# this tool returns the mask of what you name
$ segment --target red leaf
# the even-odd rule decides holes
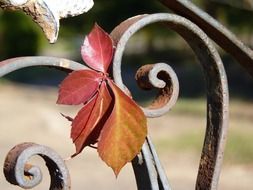
[[[79,111],[77,115],[74,119],[71,125],[72,126],[71,131],[71,137],[73,141],[74,142],[80,135],[83,129],[86,125],[91,115],[91,113],[93,109],[97,99],[97,93],[90,101],[85,104],[83,108]]]
[[[75,105],[84,103],[84,107],[80,110],[74,119],[64,115],[63,116],[72,122],[71,137],[76,148],[76,153],[72,157],[80,153],[85,147],[98,143],[98,152],[100,156],[113,170],[116,176],[117,176],[123,166],[134,158],[139,152],[147,134],[147,121],[143,112],[136,103],[116,86],[108,76],[107,72],[113,56],[113,42],[109,35],[105,32],[97,25],[95,25],[89,35],[85,39],[81,51],[83,60],[92,68],[97,71],[86,70],[74,71],[61,83],[59,90],[59,94],[57,103]],[[107,89],[109,84],[110,90]]]
[[[102,79],[102,74],[95,71],[89,70],[78,70],[80,71],[75,71],[70,74],[69,75],[69,76],[64,79],[60,86],[59,90],[59,94],[57,102],[59,104],[76,105],[87,102],[97,91],[100,83]]]
[[[110,116],[106,122],[101,132],[100,137],[98,144],[98,152],[101,158],[113,169],[116,176],[117,176],[122,167],[128,162],[132,160],[139,152],[145,140],[147,133],[147,121],[145,116],[143,112],[135,102],[131,99],[115,85],[112,81],[108,80],[109,85],[114,93],[115,99],[115,103],[112,112]]]
[[[85,146],[96,143],[100,133],[101,129],[103,126],[106,118],[103,117],[108,117],[108,116],[107,112],[111,104],[112,100],[111,96],[108,90],[105,82],[104,81],[101,85],[98,95],[86,106],[80,110],[78,114],[74,120],[72,124],[71,138],[72,138],[74,143],[75,143],[76,148],[76,152],[74,156],[78,154],[82,151]]]
[[[106,73],[111,62],[113,54],[113,44],[112,40],[108,34],[100,27],[96,24],[95,24],[92,30],[89,34],[85,39],[82,47],[81,50],[82,57],[85,63],[95,70],[100,71],[104,73]]]

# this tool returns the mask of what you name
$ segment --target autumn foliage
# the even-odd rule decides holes
[[[116,177],[123,166],[134,158],[139,152],[145,140],[147,133],[147,123],[145,115],[138,105],[117,86],[108,75],[108,70],[111,63],[114,51],[113,46],[113,42],[109,35],[105,32],[97,25],[95,25],[89,35],[85,39],[81,50],[81,54],[84,61],[92,70],[81,70],[72,72],[64,79],[59,88],[58,104],[73,105],[83,104],[83,106],[74,119],[64,116],[72,122],[71,137],[76,148],[76,152],[72,157],[77,155],[87,146],[92,146],[96,145],[99,155],[104,162],[113,169]]]

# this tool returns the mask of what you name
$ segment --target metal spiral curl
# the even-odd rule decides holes
[[[17,185],[25,189],[30,189],[40,184],[42,180],[42,173],[39,167],[31,165],[27,163],[29,159],[33,156],[37,155],[42,157],[46,163],[46,165],[48,168],[51,178],[50,190],[70,190],[70,178],[68,170],[64,162],[60,156],[54,152],[51,148],[44,146],[32,143],[23,143],[18,145],[11,149],[6,157],[4,165],[4,174],[8,182],[12,184]]]
[[[171,14],[155,14],[151,15],[142,15],[129,19],[118,26],[111,34],[115,42],[116,49],[113,64],[113,73],[115,82],[120,88],[124,90],[124,86],[121,75],[121,62],[123,53],[126,45],[130,37],[136,32],[146,26],[153,23],[163,23],[183,37],[191,47],[200,61],[206,79],[207,101],[207,122],[205,138],[200,162],[198,175],[196,183],[196,189],[217,189],[224,150],[228,125],[228,92],[226,74],[221,60],[215,48],[205,33],[194,24],[185,18]],[[166,190],[170,189],[165,172],[163,171],[151,141],[148,137],[139,156],[132,162],[136,178],[138,189],[143,190],[149,189],[156,190]],[[63,59],[48,57],[25,57],[23,58],[13,59],[0,62],[0,76],[5,75],[12,71],[29,66],[52,66],[67,70],[88,69],[84,66],[75,62]],[[177,86],[175,82],[168,80],[174,76],[170,74],[167,80],[169,88],[173,91],[167,90],[169,95],[178,92],[173,88]],[[30,176],[31,169],[22,170]],[[157,108],[160,109],[161,107],[154,106],[152,112],[156,112]],[[55,166],[48,170],[55,172]],[[52,183],[57,184],[52,177]],[[17,184],[16,178],[12,183]],[[171,95],[169,101],[173,100]],[[145,183],[142,182],[145,178]],[[11,160],[9,164],[13,162]],[[13,168],[11,171],[15,171]]]
[[[161,116],[168,112],[174,105],[178,99],[179,91],[179,84],[177,76],[173,69],[169,65],[165,63],[157,63],[155,64],[150,64],[142,66],[137,72],[135,76],[138,84],[142,89],[149,90],[153,88],[159,89],[159,93],[155,99],[150,106],[142,109],[145,115],[150,118],[157,117]],[[130,26],[140,19],[148,15],[140,15],[135,17],[134,17],[127,20],[122,23],[112,31],[111,35],[113,39],[117,46],[113,63],[113,73],[114,79],[116,83],[120,88],[126,92],[129,91],[123,83],[121,75],[121,62],[123,54],[126,44],[130,38],[136,31],[140,29],[140,28],[137,29],[133,27],[131,32],[128,31],[124,37],[121,36]]]
[[[179,84],[177,76],[173,69],[167,64],[163,63],[158,63],[156,64],[144,65],[138,70],[135,77],[139,86],[144,89],[149,90],[153,88],[155,88],[159,89],[159,92],[156,98],[149,107],[143,109],[144,112],[147,117],[157,117],[161,116],[170,110],[176,102],[178,97],[179,91]]]
[[[178,15],[163,13],[157,14],[136,16],[125,21],[118,26],[112,31],[111,35],[115,43],[116,49],[113,64],[113,73],[116,84],[123,90],[125,90],[125,86],[123,83],[121,73],[121,66],[123,54],[127,43],[132,36],[138,31],[148,25],[156,23],[161,23],[182,36],[192,49],[196,55],[202,67],[206,81],[207,107],[207,116],[206,133],[199,166],[198,176],[196,182],[196,189],[217,189],[225,145],[228,126],[228,107],[229,101],[228,94],[227,79],[223,64],[217,51],[208,37],[200,28],[190,21]],[[171,189],[166,179],[164,171],[159,169],[160,165],[157,159],[156,153],[149,138],[147,138],[146,143],[147,146],[143,146],[141,154],[143,156],[139,156],[132,162],[139,190],[150,189],[154,190]],[[153,116],[160,115],[161,104],[157,104],[160,106],[153,106],[153,109],[149,109],[149,113],[144,109],[146,116]],[[176,87],[176,83],[171,85],[173,90],[173,91],[168,90],[170,96],[174,92],[178,92],[172,87]],[[136,78],[141,81],[147,79],[144,74]],[[142,177],[146,179],[148,185],[143,185]],[[140,85],[145,88],[149,88],[150,84],[146,85],[145,83]],[[150,169],[150,165],[154,160],[154,165]],[[146,66],[147,71],[152,66]],[[176,99],[169,98],[172,101],[176,101]],[[159,83],[162,81],[156,81]]]
[[[31,165],[27,163],[30,157],[37,155],[42,157],[46,163],[51,177],[51,181],[50,190],[69,190],[71,182],[68,170],[64,162],[61,158],[57,153],[51,149],[45,146],[39,145],[32,143],[23,143],[16,146],[10,151],[6,157],[4,165],[4,174],[8,182],[14,185],[17,185],[25,189],[29,189],[34,187],[38,185],[42,180],[42,174],[40,169],[36,166]],[[0,62],[0,78],[16,70],[28,67],[37,66],[55,67],[60,70],[71,71],[75,70],[88,69],[87,67],[79,63],[66,59],[51,57],[43,57],[38,56],[36,57],[22,57],[10,59]]]

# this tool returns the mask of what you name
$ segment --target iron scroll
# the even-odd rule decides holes
[[[228,110],[229,100],[226,74],[222,62],[218,53],[205,33],[197,26],[188,20],[180,16],[171,14],[161,13],[160,14],[144,15],[131,18],[119,25],[111,34],[115,42],[117,42],[113,65],[113,70],[114,80],[121,89],[125,89],[121,75],[121,66],[122,58],[127,42],[137,31],[150,24],[158,23],[162,23],[182,36],[188,43],[196,55],[200,62],[205,76],[207,96],[207,120],[206,133],[199,168],[198,176],[196,184],[196,189],[217,189],[220,172],[223,156],[228,126]],[[154,109],[150,109],[142,108],[147,117],[152,117],[161,115],[160,110],[162,108]],[[151,188],[154,189],[169,189],[168,185],[164,184],[161,185],[159,177],[166,175],[157,171],[157,178],[152,178],[151,182],[155,180],[161,186],[158,188]],[[150,160],[154,160],[154,157],[139,157],[143,161],[134,162],[133,167],[139,170],[140,166],[138,163],[145,163],[145,159]],[[153,146],[150,140],[147,140],[147,144],[152,145],[148,147],[144,146],[142,152],[149,151],[151,156],[154,151],[152,148]],[[148,164],[142,164],[143,168],[143,171],[149,171]],[[178,86],[172,83],[173,89],[178,89]],[[168,111],[170,108],[170,104],[168,108],[164,110]]]
[[[112,31],[111,35],[115,43],[116,49],[113,64],[113,76],[116,83],[120,88],[128,92],[127,87],[124,85],[121,74],[121,64],[125,48],[130,38],[138,31],[151,24],[161,23],[170,29],[182,36],[192,49],[199,61],[205,77],[206,85],[206,95],[207,99],[206,112],[207,119],[205,136],[196,183],[196,189],[203,190],[217,190],[226,140],[229,116],[229,97],[227,80],[222,61],[217,51],[209,37],[215,41],[223,48],[234,56],[249,73],[253,76],[253,51],[247,47],[230,32],[216,21],[189,1],[183,0],[159,0],[166,6],[181,16],[173,14],[162,13],[136,16],[123,22]],[[65,190],[70,189],[70,176],[63,160],[50,148],[32,143],[23,143],[14,147],[7,155],[4,167],[4,172],[7,180],[14,185],[18,185],[23,188],[31,188],[35,186],[42,180],[40,172],[37,168],[26,163],[29,157],[35,155],[40,155],[45,161],[48,166],[49,172],[51,176],[51,189]],[[169,111],[176,103],[179,92],[179,83],[176,74],[168,64],[164,63],[155,63],[142,66],[136,74],[136,79],[140,87],[146,89],[155,88],[159,89],[159,94],[152,104],[148,107],[142,108],[147,117],[157,117],[162,115]],[[148,136],[140,153],[132,162],[134,172],[137,184],[139,190],[167,190],[171,189],[169,182],[156,153],[154,146]],[[65,59],[52,57],[38,57],[23,57],[11,59],[0,62],[0,77],[19,69],[34,66],[48,66],[69,72],[74,70],[89,69],[80,63]],[[30,181],[23,181],[24,174]],[[18,167],[21,171],[22,175],[16,173]]]
[[[125,47],[130,37],[136,32],[149,24],[158,23],[164,23],[171,29],[175,31],[183,37],[189,44],[198,58],[202,66],[206,81],[207,95],[207,123],[206,134],[200,162],[199,171],[195,189],[217,189],[218,182],[226,137],[228,120],[228,93],[226,76],[222,62],[216,50],[209,39],[202,30],[198,28],[195,24],[184,18],[176,15],[161,13],[162,14],[144,15],[138,16],[128,20],[119,25],[111,34],[114,39],[117,43],[113,66],[114,80],[120,88],[125,89],[121,76],[121,62]],[[164,104],[150,108],[143,108],[147,117],[156,117],[161,115],[168,111],[175,104],[178,94],[179,88],[177,78],[173,70],[167,65],[163,63],[144,66],[145,72],[140,72],[136,75],[139,82],[143,77],[149,79],[144,82],[149,87],[155,86],[161,89],[160,98],[166,97]],[[171,189],[152,143],[148,137],[140,153],[132,162],[139,190],[150,189],[154,190],[163,189]],[[81,64],[68,60],[50,57],[23,57],[4,61],[0,63],[0,76],[3,76],[15,70],[30,66],[53,66],[60,69],[64,69],[68,71],[83,69],[88,69]],[[156,78],[160,73],[163,77]],[[146,183],[141,182],[146,178]]]

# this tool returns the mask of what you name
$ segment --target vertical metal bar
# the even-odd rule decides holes
[[[167,177],[162,167],[156,152],[152,143],[149,137],[147,137],[146,141],[143,146],[141,152],[132,162],[135,175],[138,188],[138,190],[171,190]]]

